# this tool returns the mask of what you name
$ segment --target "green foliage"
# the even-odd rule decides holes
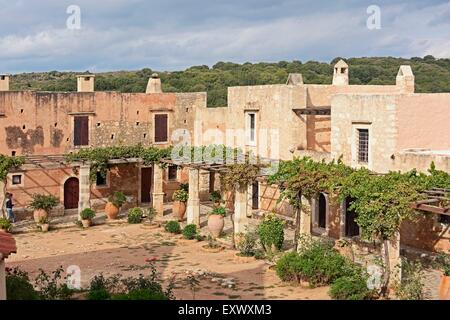
[[[31,283],[27,272],[22,271],[17,267],[11,269],[6,268],[6,291],[8,300],[38,300],[39,296]]]
[[[294,281],[299,282],[302,280],[308,281],[311,287],[326,285],[330,284],[340,277],[352,275],[360,271],[358,267],[334,250],[331,243],[321,240],[308,240],[303,243],[299,252],[291,252],[284,255],[278,260],[276,267],[276,271],[281,280],[286,281]]]
[[[368,276],[365,274],[356,273],[350,276],[346,276],[339,278],[333,282],[330,288],[330,295],[333,299],[340,300],[370,300],[374,294],[373,290],[368,289],[367,282]]]
[[[195,238],[197,234],[197,226],[194,224],[189,224],[183,229],[182,233],[185,239],[191,240]]]
[[[179,188],[181,190],[185,191],[187,194],[189,191],[189,184],[187,183],[180,183]]]
[[[152,207],[149,208],[145,210],[145,215],[149,221],[154,221],[152,220],[156,217],[157,213],[156,209]]]
[[[138,224],[142,222],[144,213],[142,209],[138,207],[137,207],[130,209],[128,212],[128,217],[127,219],[129,224]]]
[[[1,229],[8,232],[11,230],[12,226],[12,224],[10,220],[6,218],[2,217],[0,217],[0,229]]]
[[[209,197],[210,201],[212,201],[214,203],[220,203],[222,199],[220,192],[216,191],[214,191],[210,193]]]
[[[189,196],[187,191],[183,189],[177,189],[173,194],[172,198],[174,201],[187,202],[188,200],[188,196]]]
[[[424,285],[422,281],[423,275],[423,269],[422,265],[418,262],[414,262],[403,259],[402,266],[402,277],[401,282],[394,285],[394,289],[397,297],[402,300],[423,300],[423,293]]]
[[[165,230],[168,232],[175,234],[179,234],[181,232],[181,228],[179,222],[174,220],[167,222],[165,226]]]
[[[250,257],[255,255],[257,248],[258,234],[254,231],[248,231],[242,234],[238,234],[239,240],[236,244],[236,246],[242,256]]]
[[[22,157],[12,157],[1,154],[0,155],[0,181],[5,181],[7,177],[8,172],[13,168],[15,168],[19,167],[24,164],[24,158]]]
[[[168,72],[159,72],[164,92],[191,92],[206,91],[208,95],[208,107],[223,107],[227,105],[227,87],[245,85],[284,84],[289,73],[302,73],[305,83],[312,84],[331,84],[332,79],[333,67],[339,58],[335,58],[330,63],[313,61],[302,62],[297,60],[268,63],[264,62],[239,64],[230,62],[217,62],[213,67],[203,66],[193,66],[182,71]],[[415,76],[416,92],[447,92],[450,85],[450,59],[438,59],[427,57],[421,58],[415,57],[410,59],[387,57],[375,57],[351,58],[345,59],[350,69],[350,84],[395,84],[395,77],[401,64],[411,65]],[[77,91],[75,73],[52,71],[44,73],[26,73],[14,75],[11,82],[11,90]],[[144,92],[149,78],[154,71],[148,68],[136,71],[121,71],[100,73],[96,74],[96,91]]]
[[[33,194],[32,196],[32,200],[29,204],[29,208],[30,208],[34,210],[42,209],[48,212],[49,211],[58,205],[59,201],[55,196],[51,195],[37,194]]]
[[[35,280],[35,286],[38,290],[41,300],[68,300],[72,296],[73,292],[67,285],[67,277],[63,277],[64,270],[61,266],[49,275],[43,269],[39,269],[39,273]]]
[[[82,220],[89,220],[93,219],[96,215],[95,211],[90,208],[85,208],[80,212],[80,216]]]
[[[221,206],[217,207],[213,208],[213,209],[210,213],[210,215],[219,215],[225,217],[226,215],[226,209],[224,207]]]
[[[442,252],[439,252],[437,256],[436,257],[435,261],[433,261],[433,267],[439,269],[441,269],[444,275],[446,276],[450,276],[450,254]]]
[[[225,190],[229,191],[233,191],[239,188],[244,188],[250,183],[254,181],[260,171],[260,166],[255,164],[243,163],[239,163],[230,165],[229,165],[225,171],[221,172],[220,177],[221,184]]]
[[[160,292],[153,292],[149,290],[145,289],[137,289],[139,290],[134,290],[127,293],[124,293],[112,296],[111,300],[169,300],[167,296],[164,293]]]
[[[272,214],[265,217],[264,219],[259,225],[257,230],[261,244],[265,252],[271,252],[273,245],[277,250],[281,250],[284,240],[284,221]]]
[[[115,207],[120,208],[126,201],[126,196],[121,192],[117,191],[108,197],[108,201],[114,205]]]

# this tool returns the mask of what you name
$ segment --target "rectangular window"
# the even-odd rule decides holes
[[[156,143],[160,142],[168,142],[168,115],[166,114],[155,114],[155,132],[154,139]]]
[[[12,178],[12,184],[14,185],[18,185],[22,184],[22,175],[13,175]]]
[[[178,170],[177,166],[169,166],[168,169],[168,180],[173,181],[177,179],[177,170]]]
[[[369,130],[367,129],[358,129],[358,162],[361,163],[368,163],[369,157]]]
[[[256,143],[256,114],[254,113],[248,113],[247,127],[248,133],[248,141],[251,145],[252,144]]]
[[[97,172],[96,175],[96,186],[101,186],[99,187],[106,186],[107,186],[107,179],[105,175],[105,177],[99,172]]]
[[[88,116],[75,116],[74,119],[74,146],[87,146],[89,143],[89,120]]]

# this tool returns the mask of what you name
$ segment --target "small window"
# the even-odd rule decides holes
[[[446,215],[439,215],[439,218],[438,219],[440,223],[445,224],[450,224],[450,216]]]
[[[341,74],[344,74],[346,72],[346,68],[341,68]]]
[[[89,81],[90,79],[90,77],[84,77],[85,82],[86,81]]]
[[[177,180],[177,168],[178,170],[177,166],[173,165],[175,166],[169,166],[168,169],[168,180],[172,181]]]
[[[154,136],[154,140],[156,143],[160,143],[167,142],[168,140],[168,115],[166,114],[155,114],[154,123],[155,127]]]
[[[256,141],[256,114],[254,113],[249,113],[248,116],[248,127],[249,133],[248,131],[249,142],[251,143],[255,143]]]
[[[88,116],[78,116],[74,117],[74,145],[77,146],[87,146],[89,143],[89,120]]]
[[[96,186],[105,186],[107,185],[107,181],[106,176],[104,176],[99,172],[97,172],[96,177]]]
[[[12,178],[12,185],[21,185],[22,183],[22,175],[13,175]]]
[[[1,80],[5,80],[5,76],[1,76]]]
[[[358,162],[361,163],[368,163],[369,157],[369,130],[367,129],[358,129]]]

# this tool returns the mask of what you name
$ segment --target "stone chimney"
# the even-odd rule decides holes
[[[396,86],[400,87],[402,91],[402,92],[409,93],[414,93],[415,89],[415,77],[412,71],[411,66],[407,65],[404,65],[400,66],[399,71],[396,78]]]
[[[9,91],[9,85],[10,75],[4,74],[0,74],[0,91]]]
[[[95,75],[90,74],[87,74],[83,75],[77,75],[77,91],[80,92],[94,92],[94,83]]]
[[[154,72],[148,82],[147,89],[146,87],[146,92],[147,94],[152,93],[162,93],[161,79],[160,79],[158,74]]]
[[[332,84],[337,86],[348,85],[349,83],[349,68],[347,63],[341,59],[341,60],[338,61],[334,67],[333,81]]]
[[[287,85],[302,85],[303,83],[303,79],[302,74],[298,73],[290,73],[287,80]]]

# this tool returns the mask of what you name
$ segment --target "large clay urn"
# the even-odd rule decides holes
[[[184,219],[185,214],[186,210],[186,203],[184,202],[178,201],[174,201],[173,204],[173,214],[175,218],[177,218],[178,221],[183,221]]]
[[[442,300],[450,300],[450,276],[448,276],[442,275],[440,284],[439,293],[439,299]]]
[[[46,210],[42,209],[35,209],[33,212],[34,221],[37,223],[39,223],[43,217],[45,220],[48,216],[48,212]]]
[[[210,233],[212,237],[216,238],[219,237],[224,227],[224,218],[222,215],[212,214],[208,216],[208,228]]]
[[[105,214],[107,215],[108,219],[117,219],[117,217],[119,213],[119,208],[114,205],[114,204],[110,202],[107,202],[106,206],[105,204]]]

